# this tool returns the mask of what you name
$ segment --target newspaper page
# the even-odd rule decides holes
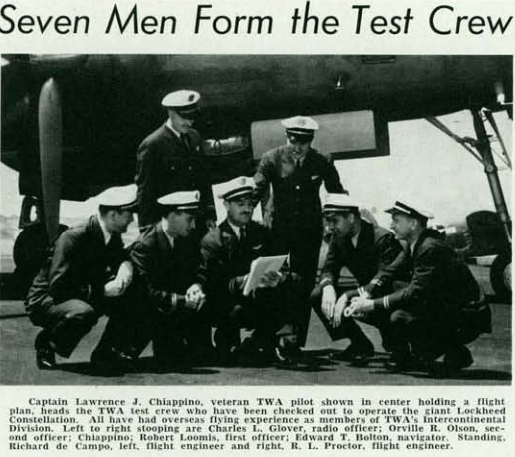
[[[511,244],[511,173],[515,8],[512,0],[479,1],[225,0],[103,0],[8,0],[0,2],[1,105],[0,224],[0,454],[7,457],[88,455],[101,452],[108,456],[200,455],[204,456],[283,455],[423,455],[512,455],[514,446],[512,371]],[[262,255],[260,238],[266,231],[278,254],[290,254],[292,273],[251,302],[238,295],[245,263]],[[222,201],[228,217],[217,227],[190,192],[239,177],[255,175],[263,207],[263,222],[249,222],[253,201],[248,195]],[[247,223],[255,243],[242,248],[234,231]],[[402,276],[394,263],[400,258],[408,267]],[[350,303],[361,320],[344,315]],[[180,148],[183,160],[167,159]],[[322,205],[337,193],[331,208]],[[140,210],[133,221],[134,198]]]

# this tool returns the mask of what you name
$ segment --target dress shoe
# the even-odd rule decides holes
[[[263,367],[268,365],[272,362],[273,354],[273,345],[263,343],[253,335],[244,340],[237,351],[237,357],[238,365],[256,367]]]
[[[214,352],[215,356],[214,355],[215,364],[224,367],[233,367],[238,364],[238,360],[240,356],[240,351],[239,346],[231,346],[229,347],[216,347]]]
[[[277,366],[291,368],[297,367],[301,365],[302,352],[301,351],[296,338],[290,335],[280,338],[278,342],[273,348],[272,357],[273,363]]]
[[[449,374],[471,366],[473,363],[473,358],[469,350],[465,345],[459,345],[454,347],[446,353],[443,360],[443,364],[445,372]]]
[[[355,343],[351,343],[343,352],[339,352],[333,353],[331,357],[333,360],[350,362],[354,365],[359,366],[365,366],[368,362],[370,358],[375,355],[374,348],[371,342],[367,340],[368,341],[359,344]]]
[[[96,350],[92,353],[90,360],[90,367],[93,372],[97,374],[112,375],[120,375],[129,371],[133,371],[134,363],[134,358],[131,357],[111,347],[106,349]]]
[[[391,359],[384,364],[387,370],[393,373],[407,372],[418,371],[426,373],[430,375],[435,375],[437,371],[435,360],[425,358],[420,356],[415,357],[411,354],[407,355],[406,354],[400,355],[393,353]]]
[[[47,370],[55,368],[56,364],[55,353],[53,349],[50,344],[49,339],[48,332],[44,330],[37,335],[35,342],[36,356],[36,360],[38,368]]]

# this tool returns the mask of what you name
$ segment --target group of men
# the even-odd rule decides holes
[[[162,102],[168,113],[167,122],[143,141],[139,147],[135,185],[108,189],[98,196],[98,212],[85,223],[62,233],[52,246],[48,259],[35,279],[25,302],[33,324],[43,328],[35,340],[38,367],[52,369],[56,364],[55,353],[68,358],[81,339],[105,313],[110,318],[91,360],[93,370],[121,372],[130,368],[151,340],[156,370],[167,370],[199,363],[237,364],[251,362],[295,365],[301,362],[312,306],[318,314],[333,339],[349,338],[352,344],[338,357],[363,366],[374,354],[374,347],[356,321],[360,320],[379,327],[385,349],[392,355],[388,368],[397,370],[430,369],[441,354],[448,371],[470,366],[472,357],[465,345],[490,328],[490,315],[481,290],[465,265],[458,262],[452,249],[446,246],[439,233],[426,228],[430,214],[405,202],[396,202],[391,209],[393,234],[360,218],[360,208],[348,196],[330,159],[313,149],[312,144],[318,125],[312,118],[300,116],[284,120],[287,143],[264,154],[254,177],[239,177],[220,185],[219,197],[223,202],[228,217],[217,227],[206,228],[203,208],[212,201],[209,179],[202,164],[201,138],[192,126],[199,113],[199,93],[182,89],[167,95]],[[253,261],[261,256],[289,254],[285,266],[264,273],[257,287],[249,293],[245,289]],[[324,221],[332,236],[319,283],[315,285]],[[270,224],[261,224],[251,220],[257,202],[265,202],[272,194],[274,213],[265,218]],[[134,244],[125,249],[121,239],[137,210],[141,234]],[[346,265],[360,286],[357,290],[342,291],[339,286],[340,270]],[[323,183],[329,195],[322,206],[318,192]],[[241,329],[248,329],[253,332],[242,342]]]

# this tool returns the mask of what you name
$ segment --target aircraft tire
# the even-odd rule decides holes
[[[13,258],[16,268],[15,273],[17,289],[23,295],[26,293],[37,273],[45,260],[48,244],[46,233],[42,223],[36,223],[25,228],[18,234],[13,247]],[[60,234],[68,227],[60,223],[59,229]]]
[[[490,270],[490,281],[498,299],[504,302],[511,303],[512,299],[511,274],[511,266],[512,254],[511,256],[511,250],[500,254],[495,259]]]

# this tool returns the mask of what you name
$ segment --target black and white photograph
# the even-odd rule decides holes
[[[474,386],[511,384],[511,164],[513,100],[513,59],[511,55],[370,55],[2,54],[1,59],[1,160],[0,385],[227,385]]]

